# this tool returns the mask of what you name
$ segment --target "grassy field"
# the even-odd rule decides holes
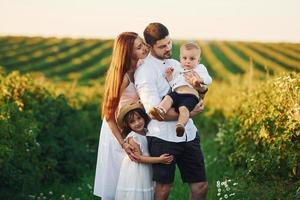
[[[281,199],[300,199],[300,180],[286,180],[276,177],[252,177],[245,168],[231,165],[228,159],[228,155],[222,154],[220,150],[220,144],[215,140],[220,125],[230,119],[234,106],[240,104],[240,92],[242,88],[254,86],[256,82],[262,83],[284,72],[300,72],[300,44],[294,43],[272,43],[232,41],[209,41],[197,40],[202,50],[201,62],[206,66],[214,81],[207,96],[205,112],[195,118],[195,122],[201,133],[201,143],[205,158],[206,168],[209,185],[208,200],[220,199],[262,199],[266,200]],[[1,36],[0,41],[0,65],[3,73],[8,74],[13,71],[18,71],[22,74],[32,73],[38,82],[50,88],[55,88],[57,94],[61,93],[71,100],[71,104],[84,109],[88,109],[94,120],[91,124],[99,124],[98,106],[101,100],[105,73],[110,62],[113,40],[89,39],[57,38]],[[87,199],[100,199],[92,195],[95,169],[92,165],[85,169],[79,179],[69,182],[58,181],[39,189],[24,193],[11,195],[11,199]],[[169,200],[188,199],[188,186],[182,183],[178,170]],[[98,127],[89,127],[86,140],[92,144],[91,162],[96,164],[96,153],[99,135]],[[173,50],[173,56],[178,59],[180,44],[184,41],[174,41]],[[0,189],[2,196],[6,191]]]

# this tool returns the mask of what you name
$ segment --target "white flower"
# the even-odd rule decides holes
[[[227,193],[226,195],[225,193],[224,198],[227,199],[228,197]]]

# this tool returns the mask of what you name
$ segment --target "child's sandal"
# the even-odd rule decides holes
[[[163,121],[165,118],[165,112],[162,108],[158,107],[152,107],[151,109],[150,107],[149,114],[151,114],[156,120],[160,121]]]
[[[183,125],[179,123],[177,123],[176,126],[176,133],[177,137],[182,137],[185,131],[185,129],[184,125]]]

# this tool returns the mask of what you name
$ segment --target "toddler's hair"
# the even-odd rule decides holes
[[[144,119],[145,123],[144,127],[145,129],[150,121],[150,117],[147,114],[144,109],[140,108],[136,108],[138,109],[134,109],[130,111],[125,115],[124,120],[124,126],[122,130],[122,134],[125,138],[132,130],[129,126],[129,121],[133,119],[134,115],[139,115]]]
[[[198,50],[199,54],[201,54],[201,49],[197,43],[193,42],[186,42],[188,43],[183,43],[185,44],[181,45],[180,50],[181,52],[183,49],[190,50],[194,49]]]

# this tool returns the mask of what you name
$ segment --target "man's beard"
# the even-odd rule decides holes
[[[167,53],[162,56],[160,56],[156,54],[155,55],[157,58],[163,60],[163,59],[167,59],[171,58],[172,54],[172,51],[171,51]]]
[[[171,58],[172,54],[172,51],[168,52],[167,55],[166,53],[164,57],[166,58],[164,59],[167,59]]]

